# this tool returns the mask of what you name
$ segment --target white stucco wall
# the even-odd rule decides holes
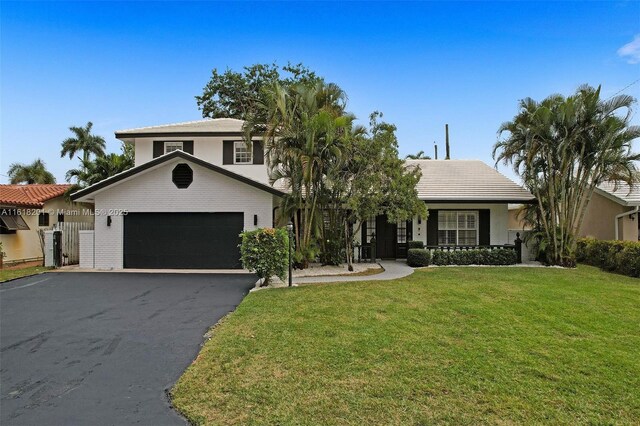
[[[79,243],[80,247],[79,254],[79,267],[82,268],[90,269],[94,268],[94,231],[90,230],[79,230]]]
[[[490,209],[490,245],[512,244],[514,241],[509,241],[508,230],[508,204],[481,204],[461,203],[457,204],[451,203],[427,203],[428,210],[438,210],[442,209],[455,210],[471,210]],[[424,240],[426,245],[426,224],[423,219],[422,226],[424,230]],[[414,239],[416,239],[416,223],[414,218]]]
[[[233,137],[182,137],[169,136],[169,137],[135,138],[135,165],[137,166],[153,160],[153,141],[173,141],[186,140],[193,141],[194,149],[193,155],[205,161],[225,168],[236,173],[263,183],[268,183],[268,178],[267,165],[237,164],[223,165],[223,140],[241,140],[241,136]]]
[[[121,209],[132,212],[243,212],[245,230],[272,226],[272,194],[179,158],[168,162],[159,167],[142,173],[131,179],[96,193],[95,198],[96,217],[95,222],[95,268],[100,269],[123,269],[123,232],[124,216],[111,213],[112,225],[107,227],[107,214],[109,209]],[[187,189],[179,189],[172,183],[172,170],[178,163],[187,163],[193,170],[193,182]],[[254,227],[254,215],[258,215],[258,225]]]

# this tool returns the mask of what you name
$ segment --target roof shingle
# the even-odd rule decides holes
[[[125,138],[135,136],[143,136],[147,134],[152,135],[161,133],[165,133],[169,136],[175,133],[214,133],[241,132],[244,122],[243,120],[230,118],[219,118],[215,119],[208,119],[145,127],[120,130],[115,132],[117,138]]]
[[[624,182],[606,182],[598,185],[598,189],[617,199],[616,201],[623,205],[632,206],[636,206],[640,205],[640,182],[637,183],[632,187],[628,184]]]
[[[8,206],[35,207],[43,207],[45,201],[61,196],[72,185],[66,184],[31,184],[27,185],[0,185],[0,204]]]
[[[535,198],[530,192],[503,175],[496,170],[480,160],[406,160],[407,166],[418,166],[422,172],[422,176],[417,186],[419,198],[426,201],[472,201],[485,202],[489,201],[512,202],[524,202],[531,201]]]

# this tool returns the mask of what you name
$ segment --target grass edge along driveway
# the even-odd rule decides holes
[[[235,312],[224,320],[171,392],[174,406],[195,424],[323,424],[332,425],[391,424],[584,423],[635,423],[640,417],[640,281],[582,265],[576,270],[529,268],[430,268],[400,280],[333,284],[263,291],[248,295]]]

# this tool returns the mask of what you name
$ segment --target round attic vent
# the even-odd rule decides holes
[[[191,168],[186,163],[181,163],[174,168],[172,172],[172,180],[176,187],[181,189],[188,188],[193,181],[193,172]]]

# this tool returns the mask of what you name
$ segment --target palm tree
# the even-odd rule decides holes
[[[81,164],[79,168],[69,170],[66,174],[66,178],[67,182],[76,181],[66,192],[67,199],[73,193],[79,190],[99,182],[107,178],[124,171],[134,166],[134,161],[133,152],[128,145],[123,144],[122,149],[124,153],[120,154],[112,153],[97,157],[93,160],[81,160]]]
[[[105,140],[100,136],[91,134],[92,122],[88,122],[85,127],[79,127],[73,126],[68,129],[76,136],[65,139],[62,143],[61,157],[68,155],[70,159],[79,152],[82,152],[82,158],[83,162],[89,161],[90,155],[93,154],[97,157],[104,155],[104,150],[106,146]]]
[[[267,114],[258,114],[258,117],[267,117],[266,125],[258,119],[248,118],[245,128],[248,140],[256,129],[263,131],[272,182],[283,178],[292,189],[292,196],[283,200],[282,211],[288,213],[297,210],[294,203],[300,203],[297,207],[301,211],[300,220],[294,213],[293,218],[296,231],[296,254],[304,266],[310,260],[315,257],[316,251],[315,239],[322,221],[321,195],[323,191],[323,183],[328,169],[340,161],[344,138],[348,135],[354,119],[352,115],[345,113],[346,97],[344,93],[337,85],[320,82],[314,85],[294,85],[286,88],[276,83],[266,94],[266,102],[260,105],[261,110]]]
[[[499,136],[505,134],[509,135],[495,144],[493,154],[496,161],[512,165],[514,170],[537,198],[537,214],[528,213],[528,217],[535,217],[544,236],[547,261],[554,264],[571,265],[575,263],[573,254],[576,237],[579,233],[587,206],[597,185],[605,181],[624,181],[631,185],[637,184],[637,165],[640,155],[631,152],[633,140],[640,137],[640,127],[630,125],[631,109],[635,99],[627,95],[619,95],[606,100],[600,99],[600,87],[594,88],[586,85],[580,87],[574,95],[566,98],[560,95],[553,95],[539,102],[529,98],[520,101],[520,110],[513,120],[505,123],[499,129]]]
[[[8,176],[11,184],[19,184],[23,183],[30,184],[54,184],[56,181],[52,173],[46,170],[45,162],[38,158],[32,163],[27,165],[18,163],[11,164],[8,172]]]
[[[410,159],[419,160],[426,159],[424,160],[429,160],[432,158],[429,156],[425,155],[424,151],[422,150],[415,154],[410,154],[405,157],[405,159]]]

